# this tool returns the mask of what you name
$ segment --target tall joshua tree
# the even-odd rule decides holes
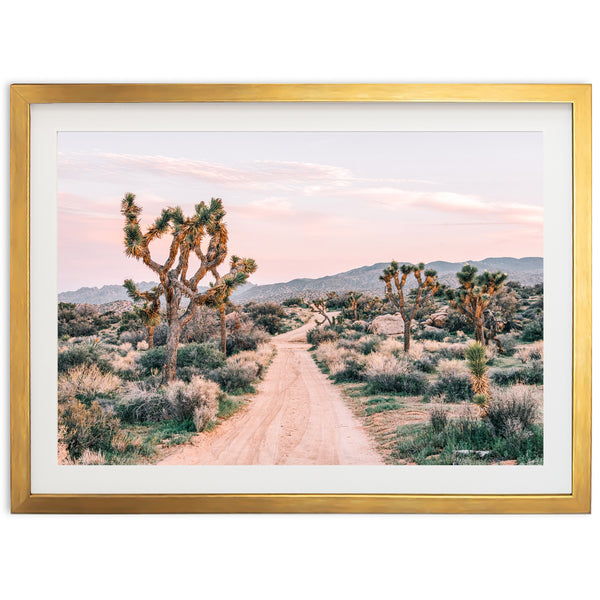
[[[411,324],[415,317],[419,306],[433,296],[438,289],[439,283],[436,270],[426,269],[424,263],[415,264],[402,264],[400,267],[396,261],[392,261],[389,267],[385,268],[380,278],[385,283],[386,289],[386,296],[396,307],[404,320],[404,348],[405,352],[410,349],[411,333]],[[404,295],[404,287],[408,278],[412,272],[417,282],[416,293],[413,306],[409,307]]]
[[[212,199],[209,205],[202,202],[196,205],[194,213],[189,217],[184,216],[180,207],[167,207],[150,227],[143,234],[140,222],[141,207],[135,203],[135,195],[127,193],[121,203],[121,213],[125,217],[124,242],[126,255],[142,260],[159,278],[166,302],[166,316],[168,324],[168,331],[163,381],[167,382],[175,380],[177,351],[182,328],[192,319],[200,305],[216,305],[216,300],[227,288],[242,285],[257,268],[254,259],[232,256],[228,273],[222,276],[217,272],[227,256],[228,231],[224,219],[225,213],[221,199]],[[151,257],[150,244],[168,233],[171,239],[168,255],[163,264]],[[211,274],[215,282],[205,291],[198,291],[199,281]],[[192,275],[188,274],[190,256],[195,256],[200,264]],[[182,309],[182,301],[184,297],[188,300],[187,308]]]
[[[136,307],[136,311],[147,331],[149,348],[153,348],[153,340],[154,328],[160,323],[160,298],[164,292],[162,285],[156,286],[149,291],[139,291],[132,279],[124,280],[124,287],[126,288],[128,296],[135,302],[143,300],[145,304]]]
[[[475,340],[483,345],[487,344],[484,331],[485,312],[493,297],[502,287],[508,276],[500,271],[492,273],[485,271],[477,276],[477,268],[466,263],[456,275],[461,286],[456,290],[448,289],[446,293],[451,306],[466,316],[473,324],[475,331]]]

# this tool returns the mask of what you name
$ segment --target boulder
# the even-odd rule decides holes
[[[389,314],[379,316],[374,319],[370,325],[369,329],[373,334],[388,335],[402,335],[404,332],[404,322],[400,314],[397,313],[393,315]]]
[[[446,326],[448,317],[448,306],[444,306],[433,314],[425,321],[425,325],[434,327],[438,328],[442,328]]]

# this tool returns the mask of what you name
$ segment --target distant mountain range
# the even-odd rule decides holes
[[[248,302],[280,301],[293,297],[315,297],[330,291],[341,293],[348,291],[368,292],[383,295],[384,289],[379,277],[383,270],[390,263],[378,263],[336,274],[313,279],[308,278],[296,279],[286,282],[264,285],[256,285],[248,283],[238,289],[232,296],[232,300],[240,304]],[[466,262],[482,270],[507,272],[510,280],[519,282],[525,285],[532,285],[543,282],[543,258],[537,257],[517,258],[501,257],[474,261],[453,262],[439,261],[427,263],[427,268],[436,269],[441,282],[453,286],[458,286],[456,274]],[[78,290],[60,293],[57,298],[61,302],[98,304],[129,299],[122,285],[107,285],[100,288],[83,287]],[[137,287],[142,290],[150,289],[156,283],[148,282],[139,282]]]

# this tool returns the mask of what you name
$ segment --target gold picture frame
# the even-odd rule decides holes
[[[591,85],[422,84],[296,84],[222,85],[202,84],[18,85],[11,86],[11,506],[14,513],[362,513],[585,513],[590,511],[591,481]],[[573,285],[572,346],[572,494],[480,494],[75,494],[39,494],[31,492],[30,360],[30,268],[29,222],[30,210],[30,108],[31,104],[74,103],[183,103],[188,102],[302,102],[503,103],[569,103],[572,108],[573,243],[572,248]]]

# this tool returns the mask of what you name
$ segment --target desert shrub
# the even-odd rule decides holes
[[[527,342],[534,342],[543,339],[543,320],[539,319],[531,322],[525,326],[521,334],[522,341]]]
[[[292,306],[307,307],[307,305],[304,299],[300,297],[294,297],[282,301],[281,304],[284,306]]]
[[[145,341],[147,338],[147,331],[143,328],[139,328],[141,329],[123,331],[119,336],[120,343],[130,343],[133,345],[137,345],[138,342]]]
[[[416,359],[413,363],[416,369],[426,373],[431,373],[435,372],[437,363],[439,359],[436,355],[428,354],[423,354],[420,358]]]
[[[366,368],[366,360],[364,356],[355,352],[350,352],[344,359],[342,368],[334,373],[334,380],[337,382],[358,382],[363,381]]]
[[[456,402],[471,401],[473,394],[469,374],[466,364],[463,361],[443,359],[438,364],[438,368],[439,378],[431,385],[428,393],[428,397],[439,395],[445,395],[448,402]]]
[[[218,337],[220,329],[220,318],[219,314],[214,308],[205,306],[199,306],[190,322],[187,323],[182,330],[180,339],[182,343],[195,342],[207,342]],[[166,331],[164,341],[160,341],[160,345],[166,344]],[[155,328],[155,344],[157,333]],[[159,333],[159,338],[162,338],[162,333]]]
[[[96,451],[86,448],[81,455],[76,464],[91,466],[89,465],[104,465],[106,462],[104,455],[101,450]]]
[[[471,334],[475,331],[472,322],[464,315],[457,310],[452,308],[450,308],[447,314],[446,326],[444,327],[451,332],[462,331],[467,334]]]
[[[160,322],[154,329],[153,338],[154,348],[166,345],[168,334],[168,325],[164,322]]]
[[[119,420],[113,415],[103,409],[98,402],[94,401],[88,406],[77,399],[72,399],[58,404],[59,431],[62,433],[61,442],[65,444],[72,459],[78,459],[86,449],[97,451],[102,450],[110,450],[112,438],[119,429]]]
[[[177,366],[180,376],[185,375],[187,369],[196,373],[205,373],[222,365],[224,361],[222,354],[212,343],[193,343],[192,344],[182,345],[178,348],[177,355]],[[139,356],[139,363],[141,368],[145,374],[149,374],[154,371],[162,369],[165,363],[166,357],[166,347],[158,347],[146,351]]]
[[[362,336],[358,341],[358,349],[362,354],[366,355],[370,354],[376,350],[380,341],[378,337],[374,335],[368,335],[366,336]]]
[[[187,385],[180,381],[169,383],[166,390],[166,397],[169,403],[169,410],[173,417],[178,421],[192,420],[197,431],[201,431],[217,414],[221,390],[215,382],[207,380],[201,377],[194,377]]]
[[[229,333],[226,342],[227,354],[231,355],[241,351],[256,350],[258,346],[268,341],[269,337],[264,330],[255,327],[247,328],[242,327]]]
[[[166,347],[156,347],[148,350],[140,355],[139,360],[139,364],[142,371],[147,375],[151,374],[154,370],[156,372],[161,370],[165,364],[166,356]]]
[[[538,360],[543,359],[543,346],[544,348],[543,340],[539,340],[528,346],[523,346],[518,348],[514,355],[518,358],[521,362],[526,363],[533,359]]]
[[[112,310],[101,315],[96,306],[85,304],[59,303],[57,316],[59,337],[91,336],[96,335],[101,331],[106,329],[119,320],[119,318]]]
[[[254,392],[252,385],[258,377],[259,367],[255,362],[243,356],[235,355],[228,358],[225,364],[219,368],[211,371],[209,375],[211,379],[219,384],[224,391],[234,394]]]
[[[443,407],[439,406],[432,407],[429,417],[429,421],[432,428],[434,432],[438,433],[444,430],[448,422],[447,411]]]
[[[417,340],[427,340],[442,341],[448,333],[448,331],[444,329],[439,329],[428,327],[423,329],[419,329],[413,333],[413,338]]]
[[[281,332],[284,325],[282,321],[286,316],[286,312],[279,304],[272,302],[267,302],[263,303],[249,304],[245,307],[246,312],[251,316],[256,326],[260,327],[272,335],[274,335]]]
[[[220,367],[224,362],[224,358],[220,350],[213,343],[191,343],[186,345],[182,345],[178,348],[177,355],[177,367],[196,367],[202,370],[211,370]]]
[[[118,417],[123,421],[131,423],[140,422],[158,422],[164,419],[168,418],[170,405],[164,393],[144,383],[137,382],[128,384],[123,392],[114,404],[114,410]]]
[[[503,355],[508,356],[512,356],[516,349],[518,344],[516,335],[511,333],[512,334],[500,334],[495,337],[501,342],[503,349]]]
[[[117,372],[125,373],[131,372],[135,370],[137,366],[137,361],[140,355],[137,351],[132,350],[123,355],[117,354],[111,358],[110,363],[113,370]],[[131,346],[130,344],[127,345]]]
[[[524,385],[516,385],[506,389],[493,391],[487,414],[487,419],[492,426],[495,434],[507,438],[513,436],[524,436],[535,422],[538,414],[538,399],[534,390]]]
[[[390,392],[408,395],[419,395],[426,392],[428,384],[427,379],[424,374],[411,369],[406,361],[400,361],[392,355],[376,353],[367,356],[367,364],[364,377],[368,384],[367,389],[368,393]]]
[[[316,327],[308,331],[307,336],[307,342],[313,346],[318,346],[325,342],[331,342],[336,341],[339,337],[338,333],[330,329]]]
[[[100,345],[93,342],[89,343],[79,343],[58,353],[58,372],[65,372],[74,367],[82,365],[90,366],[95,365],[104,372],[110,372],[112,369],[110,363],[103,355],[102,350]]]
[[[139,351],[144,351],[148,349],[149,347],[149,345],[147,341],[143,340],[139,342],[138,342],[136,346],[136,349]]]
[[[538,360],[532,360],[527,366],[519,368],[501,369],[493,369],[490,373],[490,377],[493,383],[499,386],[507,386],[519,383],[533,385],[543,385],[543,363]]]
[[[64,402],[70,400],[76,399],[88,404],[97,397],[110,397],[120,388],[121,384],[120,378],[110,373],[103,373],[96,364],[89,365],[81,365],[74,367],[67,372],[59,375],[57,388],[59,402]]]
[[[378,353],[392,355],[398,357],[402,356],[404,352],[404,347],[403,342],[401,342],[399,338],[391,337],[387,337],[378,344],[377,350]]]

